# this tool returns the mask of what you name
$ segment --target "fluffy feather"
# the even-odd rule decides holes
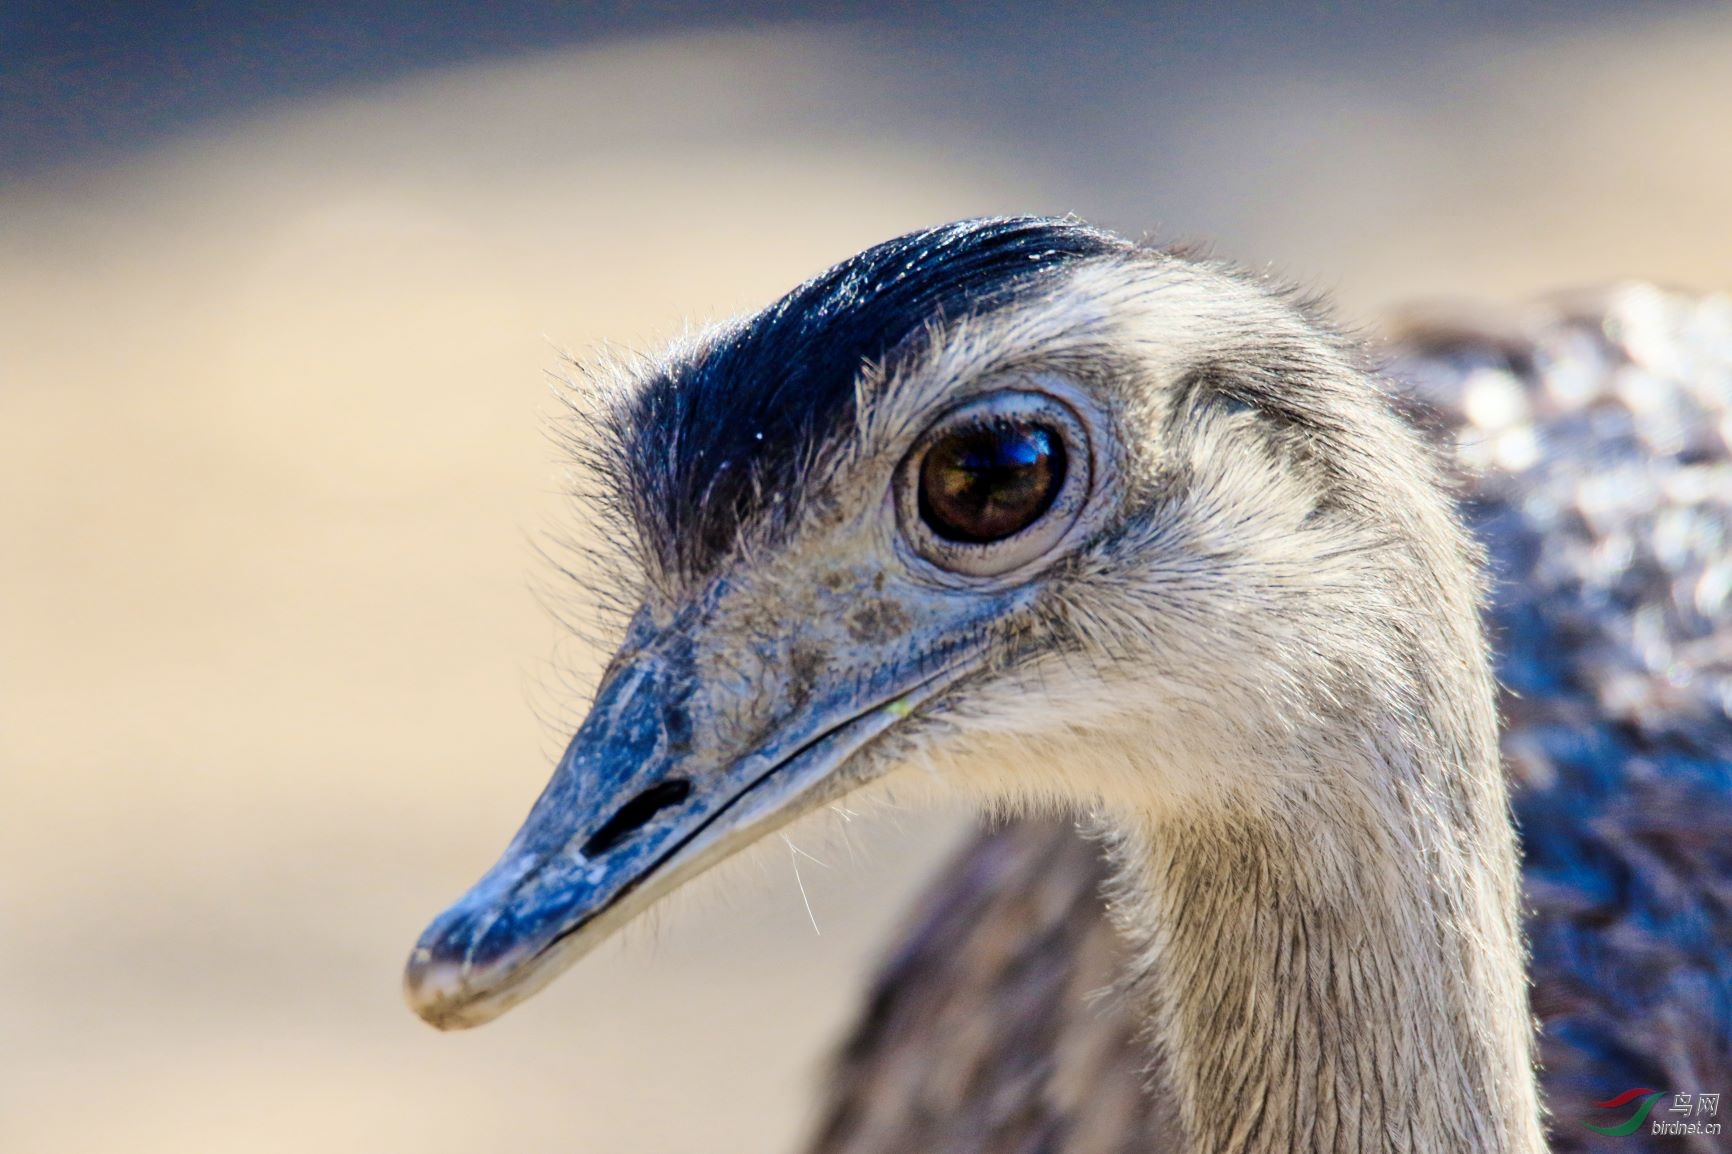
[[[1463,510],[1493,559],[1491,621],[1525,863],[1526,922],[1554,1150],[1716,1150],[1718,1138],[1600,1137],[1582,1123],[1617,1121],[1591,1104],[1637,1084],[1684,1092],[1732,1087],[1732,615],[1727,614],[1727,543],[1732,534],[1732,301],[1630,289],[1548,305],[1493,323],[1431,317],[1407,322],[1390,372],[1459,473]],[[880,976],[838,1064],[813,1151],[840,1154],[919,1150],[940,1154],[1107,1154],[1184,1149],[1169,1069],[1148,1063],[1137,996],[1124,987],[1136,950],[1110,917],[1107,859],[1066,820],[1021,818],[982,835],[932,889]],[[1218,1068],[1210,1110],[1229,1122],[1269,1107],[1238,1092],[1234,1070]],[[1044,767],[1065,752],[1055,743],[1027,752],[1007,740],[1000,756]],[[1016,701],[976,720],[984,728],[1012,728]],[[1397,1016],[1380,1024],[1401,1044],[1412,1022]],[[1052,707],[1075,717],[1089,703],[1057,699]],[[1395,1110],[1422,1110],[1419,1097],[1395,1101]]]

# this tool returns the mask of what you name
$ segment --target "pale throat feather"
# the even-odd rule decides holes
[[[1147,1036],[1195,1154],[1372,1154],[1376,1152],[1530,1154],[1545,1149],[1532,1075],[1523,951],[1512,913],[1515,852],[1499,790],[1450,789],[1442,776],[1373,740],[1329,742],[1328,758],[1360,757],[1358,766],[1281,766],[1278,746],[1271,747],[1271,778],[1284,783],[1264,797],[1233,805],[1179,804],[1154,796],[1141,814],[1104,817],[1117,874],[1109,908],[1138,958],[1128,987],[1146,1016]]]
[[[1533,1072],[1524,951],[1516,917],[1519,871],[1494,734],[1487,720],[1468,749],[1446,754],[1404,726],[1360,732],[1375,710],[1349,707],[1315,728],[1269,727],[1258,744],[1227,735],[1246,718],[1176,707],[1172,687],[1119,686],[1114,701],[1066,701],[1062,677],[1049,670],[1042,679],[1053,699],[1016,735],[1006,713],[988,709],[962,722],[973,738],[963,756],[934,758],[937,778],[999,807],[1082,810],[1104,841],[1115,871],[1107,908],[1134,956],[1122,993],[1142,1017],[1157,1082],[1150,1090],[1175,1100],[1191,1154],[1535,1154],[1545,1149]],[[1232,758],[1234,786],[1198,784],[1222,758]],[[1051,713],[1070,713],[1069,739],[1051,738]],[[1134,728],[1104,722],[1138,713]]]

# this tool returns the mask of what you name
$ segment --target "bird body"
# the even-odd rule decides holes
[[[411,1004],[436,1026],[473,1026],[523,999],[661,892],[785,822],[911,763],[992,806],[1084,814],[1111,862],[1108,908],[1117,937],[1083,926],[1069,945],[1118,943],[1120,1001],[1158,1078],[1166,1138],[1192,1153],[1543,1150],[1519,916],[1520,871],[1498,747],[1495,689],[1480,620],[1480,553],[1458,520],[1437,461],[1357,347],[1293,294],[1225,266],[1132,244],[1072,221],[1017,218],[962,222],[886,242],[807,282],[761,313],[622,371],[594,409],[587,446],[625,552],[616,596],[630,616],[590,714],[521,832],[492,871],[422,935],[406,976]],[[831,1125],[841,1149],[946,1149],[884,1127]],[[1027,1131],[1063,1146],[1035,1107]],[[877,1117],[844,1101],[835,1117]],[[1089,909],[1073,888],[1064,910]]]

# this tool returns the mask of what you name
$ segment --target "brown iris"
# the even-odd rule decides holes
[[[948,540],[979,544],[1002,540],[1028,527],[1047,511],[1062,488],[1066,473],[1066,453],[1060,433],[1047,425],[1004,420],[991,420],[950,430],[930,445],[921,463],[918,499],[921,518],[937,535]]]

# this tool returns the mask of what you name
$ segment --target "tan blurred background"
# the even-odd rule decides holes
[[[1732,286],[1732,9],[1699,5],[1454,5],[1447,16],[1382,23],[1359,8],[1303,18],[1274,5],[1090,19],[1035,7],[906,16],[661,6],[646,18],[522,19],[491,39],[447,21],[428,35],[377,4],[373,23],[225,32],[219,4],[187,25],[57,25],[57,6],[25,4],[0,27],[0,611],[0,1151],[753,1152],[793,1148],[827,1052],[905,904],[961,826],[958,815],[868,814],[794,834],[822,866],[777,844],[576,970],[531,1004],[478,1033],[435,1035],[400,1005],[397,968],[424,921],[479,874],[512,833],[581,709],[596,657],[562,636],[530,590],[558,584],[533,557],[536,536],[575,526],[546,429],[557,349],[654,342],[686,323],[756,306],[832,260],[899,231],[967,214],[1067,210],[1128,231],[1199,239],[1334,291],[1355,320],[1416,297],[1504,298],[1629,275],[1703,287]]]

